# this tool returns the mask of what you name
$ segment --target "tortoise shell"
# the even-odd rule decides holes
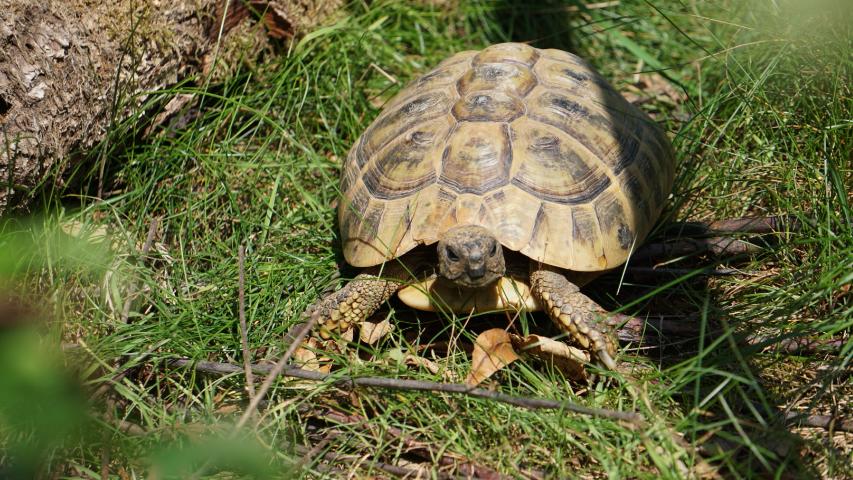
[[[339,220],[345,258],[353,267],[373,266],[402,255],[417,246],[436,243],[445,231],[457,225],[474,224],[490,229],[503,246],[539,262],[576,271],[601,271],[624,264],[633,247],[645,238],[659,214],[674,182],[674,157],[670,143],[661,129],[645,114],[619,95],[590,65],[575,55],[552,49],[539,50],[523,44],[507,43],[455,54],[405,88],[391,100],[350,150],[342,172]]]

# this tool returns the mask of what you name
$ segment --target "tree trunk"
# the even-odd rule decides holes
[[[295,0],[259,1],[229,0],[0,0],[0,215],[26,200],[37,185],[53,182],[86,151],[104,138],[111,123],[131,115],[146,98],[139,93],[160,89],[202,72],[208,65],[219,36],[243,23],[262,17],[263,30],[270,36],[286,38],[315,26],[340,6],[341,0]]]

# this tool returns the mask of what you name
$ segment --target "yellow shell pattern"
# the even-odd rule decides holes
[[[404,254],[418,245],[436,243],[445,231],[457,225],[474,224],[490,229],[505,248],[520,252],[534,260],[575,271],[601,271],[621,265],[634,247],[644,239],[660,212],[674,182],[674,155],[666,135],[648,116],[625,100],[585,61],[564,51],[536,49],[523,44],[507,43],[453,55],[394,97],[351,149],[342,172],[341,190],[344,197],[338,214],[346,261],[357,267],[373,266]]]

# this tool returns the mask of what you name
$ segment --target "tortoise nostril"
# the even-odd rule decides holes
[[[482,278],[485,274],[485,265],[477,265],[479,266],[468,268],[468,276],[473,279]]]

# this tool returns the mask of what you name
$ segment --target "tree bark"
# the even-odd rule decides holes
[[[104,139],[111,123],[134,114],[146,98],[142,93],[161,89],[205,70],[214,51],[224,48],[218,38],[242,23],[260,19],[263,31],[273,37],[288,38],[323,21],[342,4],[342,0],[290,0],[268,1],[250,0],[0,0],[0,215],[29,199],[36,186],[57,181],[62,172],[77,162],[85,152]]]

